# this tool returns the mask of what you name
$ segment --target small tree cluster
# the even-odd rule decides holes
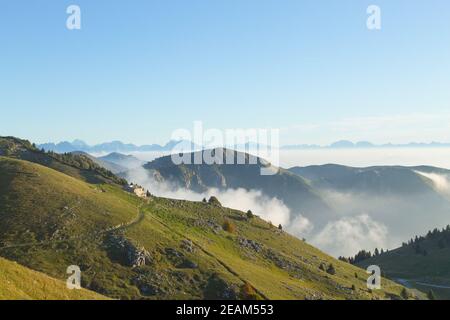
[[[336,270],[333,264],[329,264],[327,268],[324,263],[321,263],[319,266],[319,268],[320,270],[328,273],[329,274],[334,275],[336,274]]]
[[[208,201],[208,202],[210,205],[219,206],[220,208],[221,204],[220,201],[216,198],[218,197],[213,196],[212,195]]]

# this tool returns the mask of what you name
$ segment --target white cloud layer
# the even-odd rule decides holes
[[[414,171],[418,174],[432,181],[433,184],[438,191],[443,193],[448,194],[450,193],[450,182],[448,177],[447,176],[434,173],[427,173],[418,171]]]
[[[281,200],[264,195],[261,191],[256,190],[234,189],[220,190],[212,188],[202,193],[197,193],[184,188],[176,188],[169,184],[162,182],[157,182],[143,167],[128,173],[127,180],[137,183],[148,189],[152,193],[158,196],[195,201],[200,201],[204,198],[208,198],[212,196],[216,196],[223,206],[243,211],[251,210],[254,214],[258,215],[263,219],[271,222],[276,225],[280,224],[288,228],[291,224],[291,211]],[[293,229],[297,232],[304,231],[311,227],[309,221],[305,218],[300,221],[296,214],[296,218],[293,222]]]
[[[315,245],[323,250],[336,256],[348,256],[353,255],[361,249],[382,248],[386,248],[386,241],[388,234],[388,230],[386,226],[381,223],[374,221],[369,215],[366,214],[354,217],[346,217],[339,220],[328,223],[325,227],[312,238],[311,243]]]

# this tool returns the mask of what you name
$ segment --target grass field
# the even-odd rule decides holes
[[[16,263],[0,258],[0,300],[103,300],[108,298],[94,292],[86,290],[69,290],[66,286],[65,282],[51,278],[46,275],[26,268]]]

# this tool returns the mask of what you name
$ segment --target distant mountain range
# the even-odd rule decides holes
[[[171,151],[176,145],[184,142],[182,141],[174,141],[172,140],[162,146],[162,145],[155,144],[138,146],[133,144],[127,144],[120,141],[115,141],[103,143],[91,146],[80,140],[75,140],[71,142],[66,141],[58,143],[47,143],[38,145],[37,147],[46,151],[53,151],[59,153],[67,153],[77,151],[92,153],[135,152]],[[193,149],[195,146],[193,144]]]
[[[280,149],[287,150],[315,149],[337,149],[360,148],[418,148],[441,147],[450,147],[450,143],[441,143],[437,142],[425,143],[421,143],[413,142],[405,144],[394,144],[390,143],[384,144],[376,144],[366,141],[360,141],[355,143],[351,141],[345,140],[341,140],[325,146],[315,145],[302,144],[296,145],[286,145],[281,147]]]
[[[65,153],[77,151],[81,151],[91,153],[105,153],[120,152],[124,153],[131,152],[146,152],[165,151],[169,152],[173,150],[175,146],[181,143],[191,143],[187,141],[176,141],[172,140],[164,145],[155,144],[143,145],[139,146],[131,143],[124,143],[120,141],[115,141],[98,144],[91,146],[81,140],[75,140],[71,142],[65,141],[57,143],[44,143],[37,146],[46,151],[53,151],[59,153]],[[281,150],[326,149],[370,148],[415,148],[450,147],[450,143],[441,143],[437,142],[423,143],[412,142],[407,144],[375,144],[366,141],[354,142],[345,140],[341,140],[325,146],[310,144],[286,145],[280,147]],[[233,149],[240,150],[254,150],[260,148],[267,148],[267,146],[252,142],[235,146]],[[201,150],[201,147],[191,142],[192,151]],[[212,148],[217,146],[207,146],[204,148]]]

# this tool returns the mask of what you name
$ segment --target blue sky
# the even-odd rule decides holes
[[[92,144],[117,139],[138,144],[165,143],[177,128],[192,129],[193,121],[201,120],[206,128],[280,128],[282,144],[305,143],[325,144],[339,139],[370,140],[376,143],[422,141],[450,141],[450,2],[446,0],[415,1],[355,0],[332,1],[318,0],[164,0],[102,1],[4,0],[0,9],[0,135],[13,135],[39,142],[82,139]],[[81,7],[82,30],[66,29],[66,7],[75,3]],[[366,29],[367,8],[371,3],[381,7],[382,28],[379,32]]]

